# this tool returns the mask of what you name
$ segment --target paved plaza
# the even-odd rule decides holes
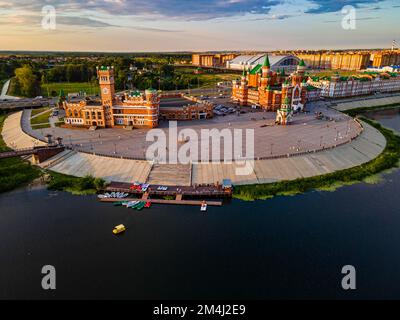
[[[258,111],[239,115],[233,114],[223,117],[218,115],[212,119],[206,120],[180,121],[177,128],[178,134],[175,142],[178,148],[187,143],[198,146],[198,157],[192,155],[191,160],[195,161],[205,154],[204,148],[200,148],[204,142],[201,138],[201,129],[229,129],[232,135],[235,129],[242,129],[242,155],[246,155],[246,139],[245,135],[246,129],[254,129],[254,158],[267,158],[291,154],[296,154],[329,148],[349,141],[359,135],[361,131],[360,125],[351,118],[334,110],[310,105],[308,113],[295,114],[292,124],[285,126],[275,125],[275,113]],[[30,134],[40,139],[44,139],[45,134],[51,134],[55,137],[62,137],[65,144],[77,150],[103,155],[114,155],[142,160],[146,159],[146,151],[153,141],[146,141],[147,129],[136,129],[129,131],[122,129],[101,129],[94,131],[83,129],[52,128],[35,130],[24,128]],[[221,139],[219,159],[212,158],[211,142],[209,142],[209,158],[215,160],[232,159],[232,153],[225,154],[225,145]],[[183,139],[179,131],[191,128],[197,133],[198,139],[190,140]],[[170,144],[169,135],[168,121],[161,121],[159,129],[164,130],[167,140],[167,146],[173,148],[174,144]],[[316,109],[332,120],[317,120],[314,113]],[[233,149],[233,144],[228,141],[227,146]]]
[[[192,128],[197,131],[205,127],[221,129],[226,128],[255,128],[255,139],[256,159],[251,164],[253,169],[245,175],[237,173],[242,164],[218,162],[192,162],[188,164],[164,164],[153,161],[127,159],[126,156],[142,158],[143,149],[147,147],[145,140],[146,130],[127,131],[120,129],[108,129],[96,131],[56,128],[33,130],[29,127],[30,110],[13,114],[6,119],[2,133],[5,142],[14,149],[44,144],[30,135],[41,138],[47,133],[63,137],[67,145],[71,143],[72,147],[40,164],[43,168],[74,176],[84,176],[89,174],[109,181],[130,182],[137,181],[168,185],[212,184],[230,178],[235,185],[266,183],[320,175],[360,165],[377,157],[385,148],[387,142],[379,131],[365,123],[359,124],[346,116],[336,111],[319,106],[317,110],[321,110],[330,120],[316,120],[313,106],[309,113],[296,115],[293,124],[285,127],[273,125],[274,113],[259,112],[215,118],[211,120],[184,122],[179,123],[178,129]],[[168,132],[167,124],[162,122],[161,129]]]

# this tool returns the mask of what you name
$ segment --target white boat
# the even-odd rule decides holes
[[[99,200],[100,199],[102,199],[106,198],[106,196],[102,194],[98,195]]]
[[[207,209],[207,204],[205,203],[204,202],[201,206],[201,211],[206,211]]]
[[[106,198],[110,198],[111,196],[111,194],[110,193],[105,193],[104,195]]]
[[[138,203],[140,202],[138,201],[133,201],[129,202],[126,206],[127,208],[131,208],[132,207]]]

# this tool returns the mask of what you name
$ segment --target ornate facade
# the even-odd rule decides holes
[[[117,96],[115,92],[114,75],[114,71],[113,67],[99,67],[97,71],[101,93],[101,99],[97,100],[85,99],[77,102],[65,101],[62,103],[66,113],[64,120],[65,126],[84,127],[95,127],[104,128],[108,127],[143,128],[154,128],[158,126],[159,119],[172,120],[181,120],[204,119],[213,117],[212,104],[195,102],[190,101],[182,95],[174,95],[175,98],[182,99],[183,103],[187,102],[188,104],[181,107],[170,106],[165,108],[160,108],[160,99],[164,101],[171,97],[167,95],[162,96],[156,90],[152,89],[145,90],[144,93],[137,91],[132,91]]]
[[[277,122],[281,124],[285,124],[290,121],[290,116],[293,111],[302,110],[306,102],[307,91],[306,90],[307,85],[306,81],[305,72],[306,67],[303,60],[297,67],[297,70],[289,76],[286,76],[284,71],[271,72],[269,58],[267,55],[262,66],[255,68],[248,74],[244,71],[240,82],[237,80],[233,81],[232,94],[232,98],[237,101],[243,106],[255,105],[265,110],[277,112]]]
[[[321,97],[334,98],[353,97],[363,95],[368,95],[380,92],[380,93],[384,93],[400,91],[400,76],[392,73],[383,73],[373,72],[347,77],[342,77],[338,74],[336,74],[331,77],[323,78],[313,77],[308,80],[309,84],[314,87],[319,88]]]

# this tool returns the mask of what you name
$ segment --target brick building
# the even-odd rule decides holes
[[[306,67],[303,60],[297,67],[297,71],[288,76],[282,71],[273,72],[270,68],[270,63],[268,54],[261,68],[258,68],[248,74],[246,70],[244,72],[240,82],[237,80],[233,81],[232,98],[237,101],[243,106],[255,105],[265,110],[277,112],[277,122],[285,124],[290,120],[290,114],[294,111],[303,109],[306,102],[306,98],[307,94],[306,90],[307,84],[305,81],[305,71]]]
[[[183,103],[181,106],[172,106],[169,108],[164,108],[160,113],[160,103],[163,99],[169,99],[166,95],[162,96],[155,89],[148,89],[143,92],[137,91],[132,91],[119,95],[115,95],[114,71],[113,67],[101,67],[96,69],[99,81],[101,96],[100,100],[84,99],[77,102],[66,101],[62,103],[66,113],[64,120],[65,125],[75,127],[87,127],[112,128],[116,127],[127,128],[156,128],[159,123],[159,119],[178,120],[205,119],[213,117],[212,107],[206,104],[195,103],[185,107],[185,103],[190,104],[190,101],[181,95],[179,97]]]

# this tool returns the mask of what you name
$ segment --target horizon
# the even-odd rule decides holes
[[[41,0],[17,0],[13,4],[0,0],[0,24],[3,32],[0,36],[0,41],[8,47],[0,46],[0,51],[116,53],[196,52],[305,50],[354,50],[355,45],[361,50],[376,48],[390,48],[393,40],[400,42],[398,32],[398,17],[400,13],[400,5],[394,0],[345,0],[338,2],[323,0],[209,0],[199,3],[192,1],[167,1],[155,0],[148,3],[142,0],[112,0],[91,2],[59,0],[53,2],[54,7],[48,6],[52,3]],[[349,28],[343,27],[343,22],[350,9],[354,9],[353,27]]]

